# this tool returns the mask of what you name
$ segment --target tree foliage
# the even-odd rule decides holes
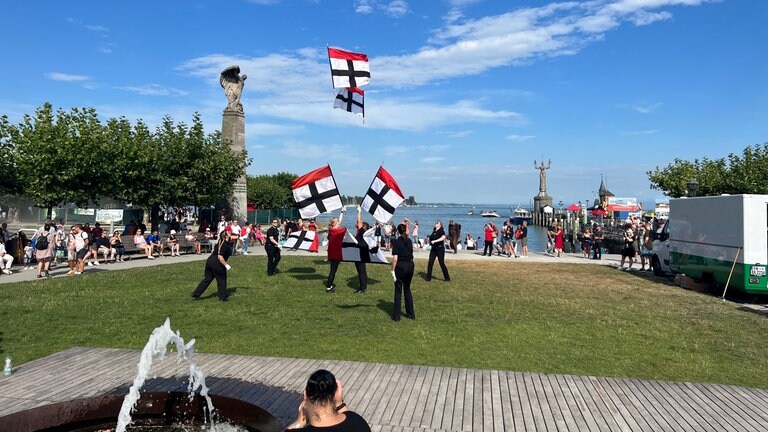
[[[26,115],[20,124],[12,126],[5,117],[0,118],[0,150],[4,159],[0,164],[0,173],[8,173],[0,187],[0,191],[11,191],[22,194],[39,206],[49,208],[71,202],[80,205],[98,201],[100,197],[110,197],[146,208],[162,206],[211,206],[222,196],[229,195],[237,178],[244,170],[248,161],[246,153],[234,153],[218,132],[206,135],[199,114],[194,114],[191,127],[166,117],[153,133],[141,120],[133,124],[125,118],[110,119],[102,125],[95,110],[91,108],[73,108],[69,112],[59,109],[54,113],[51,104],[47,103],[36,110],[34,116]]]
[[[686,196],[688,192],[687,183],[694,178],[699,184],[698,195],[702,196],[726,194],[768,194],[768,143],[761,145],[756,145],[745,148],[741,155],[731,153],[728,157],[713,160],[705,158],[688,161],[676,158],[672,164],[647,172],[652,188],[663,192],[668,196],[676,198]]]
[[[270,175],[247,176],[247,192],[248,202],[253,204],[260,209],[288,208],[295,205],[293,198],[291,186],[292,181],[299,176],[294,174],[285,172],[281,172],[276,174]]]

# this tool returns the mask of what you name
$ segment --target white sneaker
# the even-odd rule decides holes
[[[79,275],[83,273],[81,272],[78,271],[74,272],[74,275]]]
[[[153,260],[156,258],[153,256],[148,256],[148,259]]]
[[[98,260],[94,262],[94,265],[99,266],[100,264],[100,263]]]
[[[93,266],[93,262],[88,262],[87,265],[88,266],[90,267]]]
[[[11,274],[11,271],[7,269],[3,269],[2,272],[3,273],[9,275]]]

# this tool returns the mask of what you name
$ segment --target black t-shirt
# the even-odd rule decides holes
[[[223,257],[226,262],[233,253],[233,249],[231,244],[227,241],[224,241],[221,245],[221,249],[219,249],[219,243],[217,243],[208,259],[209,263],[221,263],[218,259],[218,255],[224,256]]]
[[[522,238],[526,238],[528,233],[528,228],[527,226],[523,226],[521,227],[522,233]]]
[[[442,227],[440,228],[435,230],[430,234],[429,238],[430,242],[431,242],[445,236],[445,233]],[[437,243],[433,243],[432,246],[434,248],[444,248],[444,242],[442,241]]]
[[[106,237],[99,237],[96,241],[96,245],[99,247],[102,247],[111,248],[110,239]]]
[[[398,257],[398,261],[413,261],[413,246],[412,242],[409,238],[405,237],[399,237],[394,240],[392,247],[392,255]]]
[[[343,413],[346,417],[345,420],[338,424],[333,426],[321,427],[313,426],[308,424],[300,430],[303,432],[308,431],[350,432],[371,432],[370,426],[368,424],[361,416],[351,411]]]
[[[270,239],[274,239],[277,243],[279,240],[279,232],[277,228],[275,227],[270,227],[267,231],[267,239],[266,246],[271,247],[277,247],[277,245],[273,243]]]

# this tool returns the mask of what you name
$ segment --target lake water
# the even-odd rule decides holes
[[[419,221],[419,234],[422,239],[431,233],[436,221],[441,220],[447,235],[449,221],[453,220],[461,225],[461,234],[462,244],[467,234],[471,234],[476,240],[479,235],[481,239],[479,246],[482,250],[483,227],[490,219],[500,228],[511,215],[510,207],[503,208],[499,206],[447,206],[424,206],[398,207],[392,219],[397,224],[407,217],[411,222]],[[528,225],[529,251],[544,251],[546,247],[546,228]],[[343,225],[349,228],[354,227],[357,215],[355,207],[349,206],[343,221]],[[497,218],[484,218],[479,215],[485,210],[494,210],[501,216]],[[331,216],[336,217],[340,214],[336,211],[331,214],[325,214],[318,217],[318,221],[326,224]],[[376,222],[371,215],[364,211],[362,219],[372,225]],[[471,215],[466,214],[469,210],[473,210],[475,214]]]

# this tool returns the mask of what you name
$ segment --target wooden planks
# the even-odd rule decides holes
[[[453,368],[304,359],[271,358],[197,353],[197,362],[206,373],[212,393],[238,398],[262,406],[286,425],[294,418],[307,377],[318,368],[330,369],[343,382],[347,404],[369,421],[374,431],[389,432],[472,431],[477,432],[527,431],[589,431],[743,431],[756,432],[768,430],[768,391],[733,386],[667,382]],[[134,377],[140,351],[111,349],[73,348],[23,365],[10,377],[0,378],[0,416],[51,403],[110,393],[126,393]],[[177,363],[173,353],[163,360],[156,360],[145,388],[155,390],[186,389],[188,366]]]

